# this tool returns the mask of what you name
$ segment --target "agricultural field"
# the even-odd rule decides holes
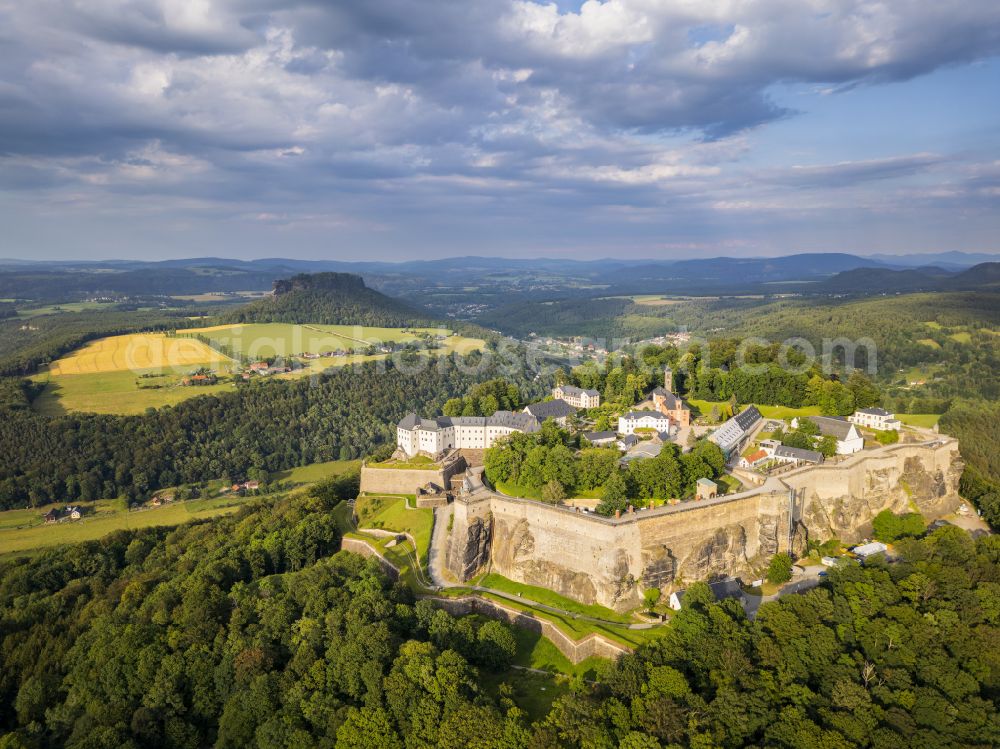
[[[32,407],[37,412],[51,417],[70,412],[128,415],[142,414],[147,408],[158,408],[175,405],[191,397],[234,391],[236,385],[228,381],[206,386],[188,387],[180,385],[181,375],[161,375],[157,369],[136,372],[126,371],[56,376],[44,371],[31,379],[46,385],[41,393],[33,402]],[[226,375],[224,370],[219,372],[220,376]]]
[[[232,363],[229,358],[194,339],[169,337],[163,334],[143,333],[107,337],[91,342],[51,364],[48,372],[53,376],[159,369],[174,369],[181,373],[186,368]]]
[[[420,341],[420,334],[448,336],[441,341],[443,353],[468,353],[484,346],[484,340],[453,336],[448,329],[423,328],[405,329],[339,325],[326,325],[274,323],[222,325],[179,330],[178,335],[202,335],[242,356],[254,359],[264,359],[274,357],[293,357],[303,353],[324,354],[336,351],[364,351],[373,345]]]
[[[93,310],[113,307],[115,303],[107,302],[70,302],[66,303],[47,305],[31,308],[18,309],[17,317],[21,319],[29,319],[35,317],[46,315]]]
[[[92,513],[79,520],[45,524],[40,519],[46,508],[37,508],[30,510],[13,510],[0,512],[0,556],[30,553],[44,548],[98,539],[116,530],[176,525],[192,520],[210,518],[234,512],[243,500],[235,496],[177,502],[159,507],[127,512],[117,507],[118,502],[106,500],[88,505]]]
[[[179,295],[174,295],[170,298],[183,301],[188,301],[196,303],[203,303],[233,301],[245,301],[248,299],[255,299],[262,298],[269,295],[270,291],[236,291],[234,292],[210,292],[197,294]]]

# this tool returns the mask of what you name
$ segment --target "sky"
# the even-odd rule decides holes
[[[667,258],[839,251],[863,254],[949,251],[1000,252],[1000,4],[995,0],[618,0],[547,3],[505,0],[0,0],[0,257],[36,259],[149,259],[203,256],[390,260],[468,255]]]

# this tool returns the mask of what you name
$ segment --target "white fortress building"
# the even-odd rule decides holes
[[[625,435],[634,434],[637,429],[650,429],[660,432],[670,432],[671,421],[668,416],[657,411],[630,411],[619,417],[618,424],[618,433]]]
[[[529,414],[506,411],[497,411],[490,417],[465,416],[424,419],[412,412],[397,424],[397,445],[400,450],[411,457],[421,453],[434,457],[450,449],[483,449],[491,447],[497,438],[506,436],[514,432],[536,433],[540,428],[539,420]]]
[[[856,425],[882,431],[893,430],[898,431],[902,426],[900,421],[896,419],[894,414],[882,408],[867,408],[856,411],[852,416],[847,417],[848,421]]]
[[[578,409],[589,409],[598,407],[600,404],[600,396],[599,391],[592,389],[583,389],[570,385],[559,385],[552,390],[553,399],[562,400],[574,407]]]

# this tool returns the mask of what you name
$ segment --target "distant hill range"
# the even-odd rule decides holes
[[[994,262],[993,256],[956,253],[866,257],[845,253],[799,253],[780,257],[663,259],[596,259],[465,257],[397,262],[320,260],[271,258],[248,261],[209,257],[159,261],[104,261],[56,262],[0,261],[0,298],[58,301],[113,295],[148,296],[195,295],[210,292],[262,291],[272,288],[272,280],[304,274],[335,273],[364,277],[367,288],[430,309],[437,318],[445,314],[463,317],[469,305],[500,306],[522,301],[652,293],[713,295],[795,293],[843,294],[932,289],[952,278],[954,283],[980,289],[983,279],[962,279],[965,270],[979,262],[977,274]]]
[[[426,315],[399,301],[367,287],[361,276],[345,273],[324,272],[313,274],[298,274],[291,278],[273,281],[273,295],[226,312],[221,318],[222,323],[303,323],[357,325],[381,327],[400,327],[428,321]]]
[[[948,271],[936,266],[902,270],[879,268],[860,268],[842,272],[812,287],[812,291],[831,294],[869,295],[883,293],[897,293],[930,291],[1000,290],[1000,262],[982,263],[960,272]]]

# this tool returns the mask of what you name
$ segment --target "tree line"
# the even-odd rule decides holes
[[[25,407],[24,391],[17,385],[8,385],[9,405],[0,407],[0,508],[58,501],[84,501],[111,497],[142,498],[155,489],[223,477],[244,478],[252,471],[268,473],[328,460],[360,458],[384,443],[395,443],[395,424],[409,411],[436,413],[448,398],[467,391],[480,379],[496,373],[488,366],[476,373],[480,354],[470,354],[461,365],[447,357],[411,372],[386,361],[332,370],[313,380],[251,382],[233,392],[195,397],[174,406],[135,416],[69,414],[53,417],[42,416]]]
[[[518,641],[505,625],[475,617],[454,618],[386,578],[375,563],[337,550],[337,532],[328,501],[303,493],[270,504],[254,503],[232,516],[170,529],[120,531],[106,538],[0,564],[0,746],[4,749],[271,747],[554,749],[765,746],[780,749],[895,749],[902,746],[985,747],[1000,745],[997,699],[1000,675],[1000,539],[992,535],[975,540],[952,526],[923,539],[900,539],[894,561],[838,565],[816,589],[762,604],[752,621],[736,601],[715,602],[706,583],[689,584],[681,609],[666,628],[633,653],[597,668],[594,681],[577,680],[531,719],[515,688],[525,674],[509,669]]]

